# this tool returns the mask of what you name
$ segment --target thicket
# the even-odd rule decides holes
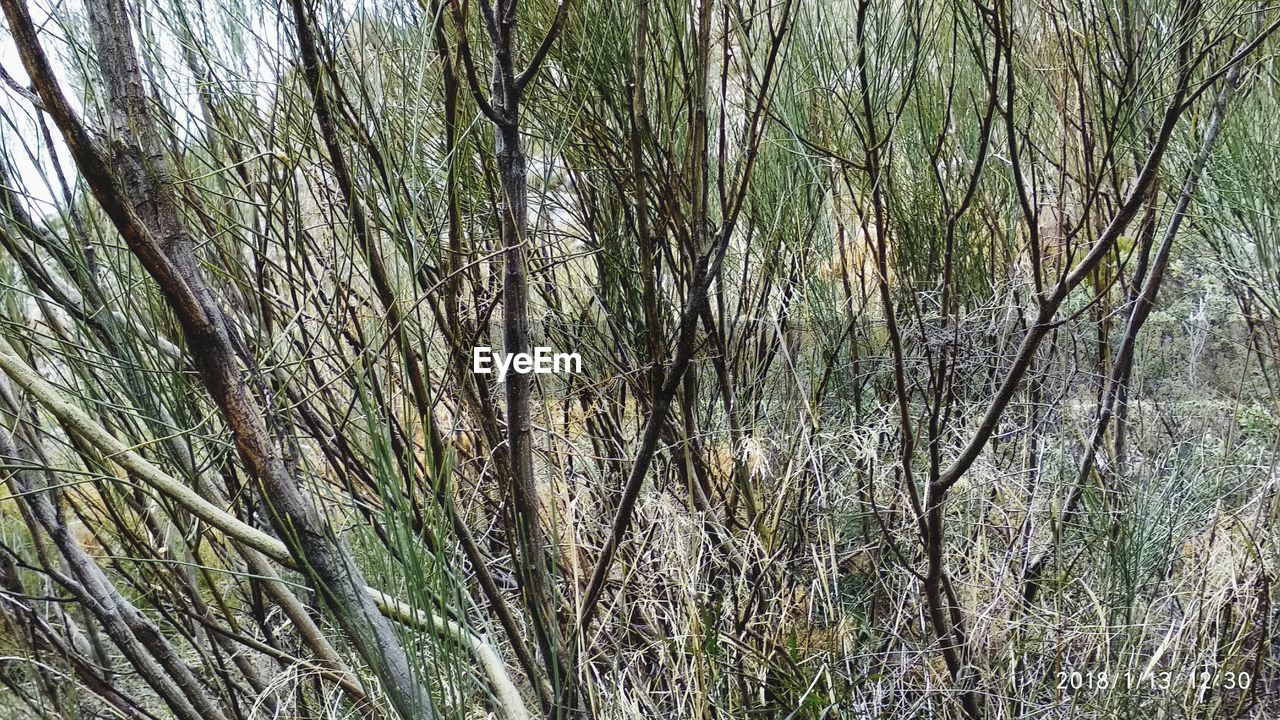
[[[0,0],[7,21],[0,106],[0,715],[246,720],[250,718],[1273,718],[1280,715],[1280,534],[1280,261],[1276,6],[1230,0],[524,0],[89,0],[55,3]],[[579,353],[582,372],[554,375],[472,373],[474,347]]]

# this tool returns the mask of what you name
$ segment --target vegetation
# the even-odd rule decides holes
[[[813,718],[1272,718],[1280,716],[1280,405],[1279,6],[1232,0],[290,0],[276,4],[230,0],[0,0],[6,22],[0,114],[0,715],[27,718]],[[477,347],[492,355],[577,354],[552,372],[477,373]]]

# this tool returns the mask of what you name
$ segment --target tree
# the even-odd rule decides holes
[[[109,0],[46,10],[20,0],[1,0],[17,62],[6,70],[0,201],[0,453],[5,459],[0,538],[1,707],[37,717],[480,717],[1032,717],[1067,705],[1087,717],[1274,715],[1272,537],[1280,513],[1273,475],[1276,319],[1261,144],[1273,127],[1276,11],[1244,2],[1052,3],[497,0],[247,3]],[[538,347],[580,358],[573,371],[523,368]],[[472,367],[477,347],[513,360],[502,377]],[[1165,669],[1200,686],[1161,691]]]

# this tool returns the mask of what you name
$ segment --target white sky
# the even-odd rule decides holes
[[[37,217],[54,212],[53,199],[61,195],[46,144],[40,137],[34,109],[29,101],[6,85],[0,91],[0,109],[14,124],[0,121],[0,145],[12,166],[11,171],[12,179],[19,185],[18,192],[28,197],[30,211]],[[46,52],[71,102],[79,111],[81,98],[73,90],[60,53],[56,51],[63,35],[56,22],[51,22],[48,0],[35,0],[29,4],[33,20],[42,33]],[[19,84],[29,87],[30,83],[5,23],[0,41],[0,65]],[[74,168],[56,127],[47,121],[68,183],[75,181]],[[61,3],[64,10],[81,11],[81,6],[77,0]]]
[[[206,30],[218,40],[204,50],[228,68],[219,68],[218,81],[231,83],[238,90],[268,101],[281,67],[290,61],[280,56],[280,48],[285,47],[274,3],[250,3],[250,8],[238,0],[204,0],[203,13],[192,20],[209,26],[194,28],[198,32]],[[13,122],[0,121],[0,144],[12,167],[12,174],[21,195],[27,196],[30,211],[38,217],[55,213],[62,196],[47,146],[40,136],[34,110],[28,100],[5,84],[0,87],[0,111]],[[195,83],[182,57],[176,34],[166,25],[178,19],[162,16],[161,3],[144,5],[148,13],[144,30],[151,35],[140,43],[135,29],[135,43],[160,57],[151,70],[164,76],[158,83],[170,96],[164,99],[168,109],[190,131],[197,131],[196,120],[199,114]],[[83,0],[29,0],[32,17],[40,32],[41,41],[66,94],[78,112],[83,113],[81,90],[67,69],[66,35],[60,22],[74,22],[84,14]],[[26,87],[30,83],[5,23],[0,21],[0,65],[18,83]],[[75,168],[56,127],[46,118],[64,173],[71,184],[75,182]],[[346,12],[354,6],[347,0],[340,4]],[[237,46],[233,36],[245,38]],[[57,16],[50,11],[56,2]]]
[[[246,2],[242,0],[201,0],[198,14],[191,16],[194,32],[212,36],[212,46],[200,48],[219,64],[217,81],[234,91],[256,96],[263,106],[269,105],[281,72],[292,63],[284,33],[290,30],[280,22],[279,12],[287,12],[275,2]],[[32,103],[6,85],[0,85],[0,113],[13,121],[0,120],[0,155],[7,156],[19,195],[27,197],[30,211],[35,218],[56,214],[62,196],[48,148],[40,135]],[[199,113],[195,83],[182,57],[176,34],[168,25],[178,23],[178,17],[165,17],[171,0],[145,0],[130,6],[143,8],[146,38],[139,40],[135,27],[135,44],[160,57],[150,68],[163,76],[157,83],[170,96],[164,99],[168,109],[189,132],[196,132]],[[78,112],[83,113],[81,90],[68,71],[66,36],[62,23],[82,22],[86,0],[27,0],[44,48],[66,94]],[[412,0],[328,0],[329,33],[344,35],[353,18],[365,12],[377,14]],[[30,85],[6,24],[0,19],[0,65],[19,85]],[[77,173],[57,129],[46,117],[63,173],[74,188]]]

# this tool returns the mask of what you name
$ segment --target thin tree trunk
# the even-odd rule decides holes
[[[1097,465],[1098,454],[1103,450],[1104,439],[1112,419],[1123,412],[1125,393],[1132,372],[1138,335],[1155,305],[1157,295],[1170,259],[1174,241],[1187,212],[1224,120],[1226,108],[1239,83],[1242,66],[1236,62],[1226,75],[1223,86],[1217,95],[1197,153],[1185,177],[1173,211],[1140,289],[1132,303],[1123,338],[1115,356],[1097,418],[1069,496],[1054,524],[1059,534],[1077,511],[1090,476]],[[1023,575],[1021,593],[1024,602],[1028,605],[1034,602],[1041,587],[1041,578],[1056,548],[1049,547],[1032,561]]]

